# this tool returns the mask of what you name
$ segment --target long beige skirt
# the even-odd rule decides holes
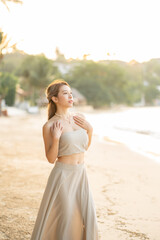
[[[98,240],[98,227],[96,215],[96,211],[93,199],[92,193],[89,186],[85,163],[83,163],[76,165],[71,164],[67,164],[60,162],[56,162],[50,174],[43,196],[38,213],[34,228],[32,233],[31,240]]]

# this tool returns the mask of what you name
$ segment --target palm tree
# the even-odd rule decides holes
[[[9,12],[9,7],[7,6],[7,2],[19,3],[22,4],[22,1],[20,0],[0,0],[6,7],[8,10]]]
[[[4,34],[1,28],[0,29],[0,63],[3,57],[3,51],[4,49],[13,48],[13,49],[16,48],[16,44],[11,45],[9,44],[11,39],[8,39],[7,34]],[[7,90],[7,88],[3,86],[2,87],[0,83],[0,116],[1,114],[1,103],[2,99],[4,96]],[[6,7],[9,12],[9,7],[7,6],[7,2],[11,2],[18,3],[22,4],[22,1],[20,0],[0,0],[0,2],[2,2]]]
[[[0,63],[3,57],[3,50],[6,49],[7,50],[9,48],[16,49],[16,43],[12,45],[10,43],[11,39],[8,39],[7,34],[4,34],[2,31],[2,29],[0,29]]]
[[[0,29],[0,63],[3,57],[3,50],[6,49],[11,48],[15,49],[16,48],[16,44],[10,45],[9,44],[9,43],[11,39],[9,39],[7,38],[7,34],[4,34],[1,28]],[[20,3],[20,4],[24,3],[20,0],[0,0],[0,2],[1,2],[5,5],[9,12],[9,7],[7,6],[7,2]]]

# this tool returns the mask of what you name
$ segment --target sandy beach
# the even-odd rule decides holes
[[[128,149],[125,145],[111,141],[108,139],[101,139],[93,133],[92,143],[85,155],[85,162],[92,191],[95,203],[99,229],[99,240],[160,240],[160,165],[152,160]],[[5,117],[0,117],[0,210],[0,239],[19,240],[29,240],[31,234],[48,177],[53,167],[53,164],[48,163],[45,157],[42,135],[42,127],[47,118],[43,113],[37,115],[33,115]]]

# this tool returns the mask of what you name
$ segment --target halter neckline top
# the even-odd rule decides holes
[[[58,157],[66,155],[72,155],[70,154],[85,152],[87,150],[88,142],[88,135],[86,130],[82,128],[76,130],[62,133],[60,138],[59,141]]]

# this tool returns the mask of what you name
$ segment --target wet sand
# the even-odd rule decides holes
[[[90,184],[95,202],[99,229],[99,240],[160,240],[160,234],[160,165],[152,160],[130,150],[125,145],[106,140],[101,140],[93,133],[92,143],[85,155],[85,160]],[[42,135],[42,127],[47,118],[43,114],[33,115],[11,117],[0,117],[0,179],[0,239],[20,240],[24,239],[26,240],[30,239],[31,234],[48,177],[53,167],[53,164],[48,163],[45,157]]]

